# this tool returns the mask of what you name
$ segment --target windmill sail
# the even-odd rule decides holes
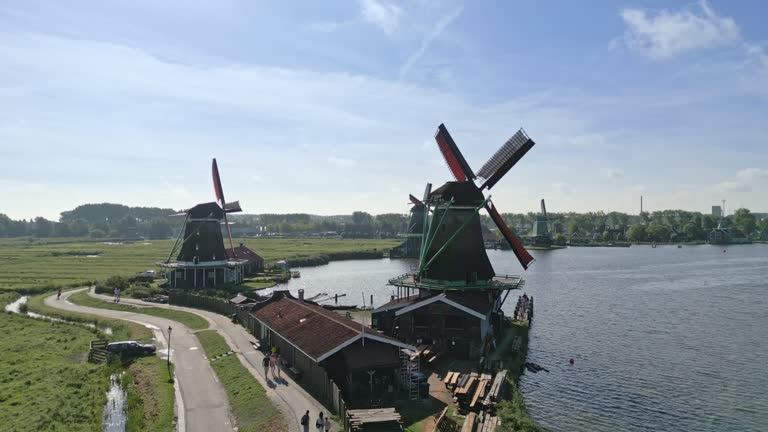
[[[419,200],[411,194],[409,194],[409,199],[413,205],[423,205],[423,202]]]
[[[226,215],[228,211],[228,206],[225,201],[219,173],[216,160],[217,159],[213,158],[212,165],[212,174],[215,192],[217,201],[219,201],[223,210],[223,215],[233,257],[235,256],[235,252],[232,239],[231,232]],[[239,204],[240,203],[236,201],[232,204],[237,207],[230,206],[230,212],[237,211],[241,211]]]
[[[488,160],[478,172],[477,176],[486,180],[480,187],[491,189],[535,144],[535,142],[527,136],[523,129],[520,129]]]
[[[527,269],[530,264],[534,259],[525,248],[519,239],[506,224],[492,203],[486,204],[486,209],[493,220],[509,244],[524,269]]]
[[[547,213],[545,205],[545,200],[543,199],[541,199],[541,211],[545,219],[548,219]]]
[[[445,160],[455,179],[461,182],[477,178],[466,161],[452,138],[443,124],[441,124],[436,133],[435,138],[441,152]]]

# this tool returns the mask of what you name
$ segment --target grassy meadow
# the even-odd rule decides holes
[[[115,244],[87,239],[60,239],[12,238],[0,240],[0,291],[17,291],[27,293],[49,292],[59,286],[74,287],[115,275],[129,276],[149,269],[157,269],[155,262],[166,260],[174,240],[139,241],[131,243]],[[397,240],[313,239],[287,239],[250,238],[246,239],[234,239],[235,244],[242,242],[262,256],[268,265],[278,260],[305,257],[326,253],[353,252],[390,248],[397,244]]]
[[[77,325],[32,319],[22,315],[3,312],[0,318],[0,350],[3,359],[0,363],[0,429],[12,431],[90,431],[101,430],[102,417],[111,368],[86,362],[89,341],[97,338],[96,331]],[[0,296],[0,306],[13,300],[11,293]]]

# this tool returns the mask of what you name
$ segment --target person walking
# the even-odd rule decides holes
[[[118,295],[119,291],[118,288],[114,288],[113,292],[114,294],[113,302],[116,303],[117,303],[118,299]]]
[[[323,412],[321,411],[318,418],[317,417],[316,423],[315,425],[318,432],[322,432],[324,428],[325,424],[325,421],[323,416]]]
[[[325,426],[325,432],[330,432],[331,428],[331,425],[330,416],[326,416],[325,419],[324,428]]]
[[[57,290],[57,300],[59,300],[61,296],[62,290],[60,286]]]
[[[274,351],[270,356],[269,364],[273,379],[276,375],[275,374],[275,367],[277,363],[276,358],[277,360],[277,355]]]
[[[265,379],[268,379],[268,370],[270,363],[270,357],[267,355],[266,354],[263,358],[262,363],[264,370]]]
[[[302,431],[305,432],[309,432],[309,428],[310,416],[309,411],[308,409],[304,415],[303,415],[301,419]]]
[[[275,363],[277,375],[277,378],[280,379],[281,377],[281,357],[279,353],[275,353]]]

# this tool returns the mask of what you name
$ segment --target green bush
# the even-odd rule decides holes
[[[132,284],[125,292],[125,296],[139,299],[151,297],[163,293],[161,289],[142,284]]]

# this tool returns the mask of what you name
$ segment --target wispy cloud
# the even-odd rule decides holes
[[[732,192],[748,192],[759,186],[761,189],[768,185],[768,169],[752,168],[745,168],[737,172],[735,179],[722,182],[715,185],[715,189],[719,192],[723,193]]]
[[[334,156],[331,156],[327,158],[329,162],[335,165],[343,167],[349,167],[357,165],[357,161],[353,159]]]
[[[400,72],[400,79],[404,78],[409,72],[413,65],[420,60],[429,48],[430,46],[443,32],[461,13],[463,8],[459,7],[448,14],[440,18],[434,25],[422,41],[417,51],[412,54],[401,67]]]
[[[557,192],[565,195],[570,194],[573,192],[573,188],[569,183],[561,182],[557,182],[552,184],[553,189]]]
[[[620,178],[624,176],[624,170],[618,168],[608,169],[608,176],[613,179],[615,179]]]
[[[623,43],[627,47],[653,59],[667,59],[686,52],[722,46],[739,42],[741,38],[739,28],[733,19],[729,17],[721,17],[715,13],[705,0],[701,0],[696,10],[689,9],[678,11],[670,11],[665,9],[655,12],[634,8],[628,8],[621,10],[620,14],[626,26],[625,34],[618,41]]]
[[[399,25],[402,12],[400,7],[385,0],[360,0],[361,15],[364,20],[380,28],[385,33],[390,36],[396,31]]]

